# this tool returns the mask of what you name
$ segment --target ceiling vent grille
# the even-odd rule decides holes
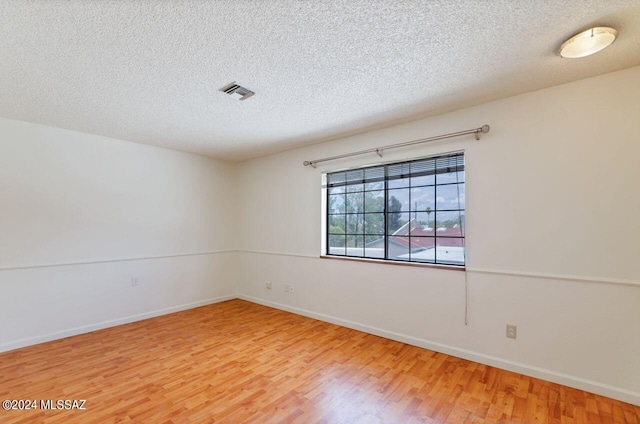
[[[233,82],[219,89],[220,91],[228,94],[234,98],[241,100],[244,100],[254,95],[254,92]]]

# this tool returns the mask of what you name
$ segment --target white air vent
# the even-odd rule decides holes
[[[254,95],[254,92],[233,82],[232,82],[218,90],[228,94],[234,98],[241,100],[244,100]]]

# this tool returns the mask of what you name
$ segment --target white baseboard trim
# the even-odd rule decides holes
[[[194,302],[151,311],[115,319],[69,329],[38,336],[17,340],[2,344],[0,344],[0,352],[4,352],[46,342],[82,334],[107,328],[168,314],[207,305],[221,302],[238,298],[235,294],[206,299]]]
[[[288,305],[270,301],[238,293],[237,298],[251,302],[331,323],[419,347],[447,354],[464,359],[552,382],[575,388],[608,397],[632,404],[640,406],[640,394],[620,388],[545,369],[475,352],[382,329],[324,314]]]

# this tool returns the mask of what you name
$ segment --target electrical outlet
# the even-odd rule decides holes
[[[506,326],[506,336],[507,338],[516,339],[517,335],[517,326],[508,324]]]
[[[269,281],[267,281],[265,285],[268,290],[269,288],[269,291],[272,287],[272,283]]]
[[[131,285],[134,286],[138,286],[138,278],[136,277],[132,277],[131,280]]]
[[[289,292],[292,293],[294,292],[294,285],[289,285]]]

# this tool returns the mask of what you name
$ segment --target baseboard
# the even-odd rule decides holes
[[[262,299],[238,293],[237,298],[270,307],[331,323],[382,337],[450,355],[514,372],[590,392],[640,406],[640,394],[616,387],[553,371],[463,349],[402,334],[312,311]]]
[[[92,324],[55,332],[43,335],[22,339],[6,343],[0,345],[0,352],[8,351],[24,347],[64,338],[107,328],[168,314],[234,299],[238,297],[234,294],[206,299],[194,302],[156,310]]]

